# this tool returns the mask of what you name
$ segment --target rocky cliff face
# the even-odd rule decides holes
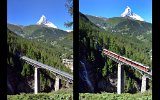
[[[33,85],[28,83],[28,81],[27,81],[21,77],[20,73],[19,73],[14,69],[12,69],[12,66],[8,66],[7,69],[7,94],[18,94],[22,92],[28,93],[33,92],[34,87],[33,86]],[[33,78],[29,78],[31,79],[30,82],[33,83]]]

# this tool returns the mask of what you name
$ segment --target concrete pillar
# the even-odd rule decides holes
[[[59,90],[60,86],[60,80],[58,76],[56,76],[55,85],[55,91]]]
[[[66,81],[66,87],[69,88],[69,83],[70,82]]]
[[[123,93],[124,89],[124,69],[121,63],[119,63],[118,66],[118,75],[117,88],[117,93],[119,94]]]
[[[37,94],[39,90],[40,86],[40,79],[39,72],[37,67],[35,67],[34,80],[35,80],[34,83],[34,93]]]
[[[146,89],[147,77],[144,75],[142,78],[141,90],[141,94],[142,93],[146,91]]]

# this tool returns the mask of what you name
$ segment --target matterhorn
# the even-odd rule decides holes
[[[121,15],[121,17],[129,17],[135,20],[145,21],[144,20],[144,19],[138,15],[132,12],[131,8],[128,6],[127,6],[125,10]]]
[[[57,26],[56,26],[52,23],[48,21],[47,20],[45,16],[43,14],[40,19],[37,23],[39,25],[43,25],[48,27],[57,28]]]

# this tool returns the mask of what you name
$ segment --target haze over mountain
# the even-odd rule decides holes
[[[43,14],[37,23],[37,25],[43,25],[48,27],[57,28],[57,26],[53,24],[53,23],[48,21],[46,17],[45,17]]]
[[[136,20],[144,21],[144,19],[140,16],[132,12],[131,8],[128,6],[127,6],[125,10],[121,15],[121,17],[129,17]]]

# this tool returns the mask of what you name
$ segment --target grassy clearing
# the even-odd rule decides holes
[[[104,93],[98,94],[84,93],[80,93],[79,96],[79,100],[152,100],[152,95],[151,91],[148,91],[144,93],[139,93],[133,94],[125,93],[120,95],[112,93]]]
[[[55,92],[47,93],[38,93],[37,95],[33,94],[29,94],[23,93],[19,95],[7,95],[7,100],[73,100],[73,90],[71,89],[63,89]]]
[[[148,91],[144,93],[138,93],[134,94],[124,93],[120,95],[119,95],[115,93],[105,93],[105,92],[100,94],[86,93],[80,93],[79,96],[79,100],[152,100],[152,91]],[[63,89],[55,92],[47,93],[40,93],[36,95],[34,94],[27,94],[23,93],[19,95],[7,95],[7,100],[73,100],[73,90],[69,89]]]

